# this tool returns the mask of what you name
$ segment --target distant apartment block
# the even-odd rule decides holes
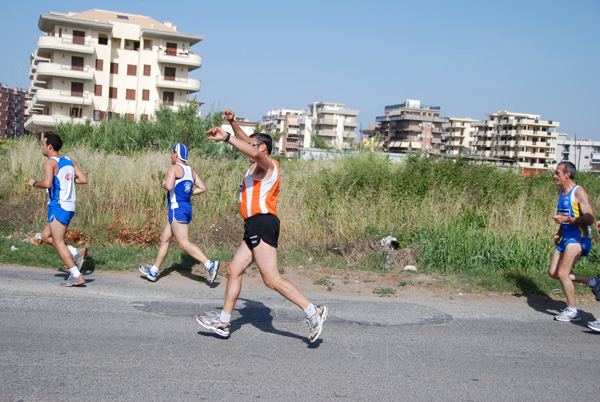
[[[21,137],[26,133],[25,128],[25,116],[27,105],[27,92],[19,88],[10,88],[0,83],[0,138],[16,138]]]
[[[300,116],[298,120],[299,130],[299,147],[310,148],[315,146],[313,139],[314,136],[323,140],[326,146],[339,150],[346,150],[351,149],[351,145],[355,138],[355,130],[357,126],[356,118],[359,112],[356,110],[346,109],[344,104],[327,102],[315,102],[312,104],[308,105],[309,110]]]
[[[495,113],[487,114],[490,120],[473,123],[477,131],[475,134],[473,156],[479,158],[486,163],[492,163],[498,166],[511,166],[521,168],[524,173],[546,170],[554,162],[557,134],[555,130],[559,126],[559,122],[542,120],[539,115],[519,113],[513,113],[506,110]]]
[[[440,107],[421,105],[420,100],[409,100],[401,104],[386,106],[384,110],[384,116],[378,116],[376,119],[380,127],[378,131],[379,140],[378,144],[387,152],[398,153],[421,152],[425,154],[441,153],[443,126],[450,121],[446,118],[440,117]]]
[[[578,140],[574,139],[567,139],[567,134],[559,133],[556,142],[556,149],[553,167],[555,167],[559,162],[566,161],[572,162],[576,167],[578,171],[600,171],[600,141],[591,141],[587,139],[582,139]]]
[[[462,156],[470,156],[473,150],[472,145],[476,131],[474,124],[480,121],[469,118],[457,118],[449,117],[449,122],[442,125],[443,131],[442,140],[442,144],[440,149],[442,154],[455,157]]]
[[[189,78],[189,72],[202,67],[202,57],[190,51],[190,47],[204,39],[203,36],[178,32],[171,22],[160,23],[146,16],[94,9],[78,13],[52,13],[40,15],[38,26],[45,34],[38,39],[37,47],[31,58],[29,94],[32,98],[26,128],[34,133],[50,132],[57,123],[72,121],[81,123],[86,119],[97,121],[121,116],[132,119],[147,119],[162,107],[176,108],[185,104],[188,94],[200,91],[200,80]]]
[[[269,110],[266,116],[262,116],[262,123],[266,133],[270,134],[283,133],[273,145],[275,152],[281,155],[292,156],[297,154],[299,141],[299,116],[306,112],[303,110],[296,110],[281,108],[283,109]]]

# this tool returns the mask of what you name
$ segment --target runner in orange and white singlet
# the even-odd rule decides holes
[[[278,199],[280,186],[279,175],[279,166],[276,160],[270,159],[274,165],[274,172],[271,177],[260,180],[253,178],[250,172],[252,168],[249,168],[240,187],[239,202],[240,210],[243,220],[251,216],[261,214],[270,214],[277,215],[276,210],[276,206]]]
[[[239,203],[241,215],[244,219],[244,237],[227,269],[227,283],[224,307],[219,315],[215,313],[197,317],[197,323],[223,337],[228,337],[231,329],[230,322],[235,305],[241,291],[243,272],[255,261],[266,286],[277,291],[304,311],[310,332],[309,342],[317,341],[328,313],[327,306],[315,306],[289,281],[281,276],[278,266],[277,251],[280,223],[276,213],[276,208],[280,187],[279,164],[270,157],[273,141],[269,135],[260,133],[247,136],[234,120],[235,112],[226,109],[225,115],[234,132],[234,136],[217,126],[207,132],[211,140],[226,142],[248,156],[252,165],[246,173],[239,191]]]

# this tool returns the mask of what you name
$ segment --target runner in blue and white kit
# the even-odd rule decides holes
[[[85,280],[80,271],[85,255],[86,248],[77,249],[71,246],[67,246],[65,242],[65,235],[69,224],[75,213],[76,199],[75,184],[87,184],[87,178],[74,161],[58,152],[62,147],[62,141],[59,135],[53,134],[47,134],[42,141],[41,149],[44,156],[48,158],[44,163],[44,178],[40,181],[29,179],[28,184],[32,187],[47,189],[48,201],[48,223],[42,231],[42,241],[54,246],[66,267],[69,267],[70,274],[64,286],[76,286],[85,284]]]
[[[188,149],[184,144],[178,143],[173,148],[171,152],[171,160],[172,166],[168,168],[166,180],[162,182],[162,187],[168,191],[168,214],[169,222],[161,235],[159,250],[155,262],[152,266],[138,266],[140,272],[149,280],[153,282],[157,280],[160,267],[167,255],[170,241],[174,235],[180,248],[197,260],[203,263],[209,276],[208,282],[213,283],[219,267],[219,261],[210,261],[198,247],[190,242],[188,238],[189,224],[192,220],[191,196],[206,192],[206,187],[198,175],[187,165],[188,155]]]
[[[571,272],[580,256],[587,256],[591,248],[591,226],[594,222],[594,217],[589,198],[585,190],[574,182],[576,171],[575,165],[570,162],[562,162],[557,165],[554,177],[560,189],[556,215],[552,219],[560,225],[557,233],[554,237],[555,249],[549,268],[549,276],[560,281],[567,300],[567,307],[553,318],[559,321],[579,321],[580,317],[575,304],[575,290],[573,282],[583,283],[592,286],[590,278]]]

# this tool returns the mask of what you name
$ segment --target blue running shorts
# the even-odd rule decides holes
[[[48,219],[48,222],[52,222],[55,219],[64,224],[68,226],[74,215],[74,211],[67,211],[58,206],[52,206],[54,207],[49,206],[47,215]]]
[[[169,223],[172,224],[174,219],[177,222],[183,223],[190,224],[192,220],[192,210],[191,206],[187,207],[181,205],[175,209],[169,209],[168,215],[169,219]]]
[[[580,243],[582,248],[581,256],[583,257],[588,255],[591,249],[591,238],[562,238],[556,248],[559,252],[563,252],[568,244],[573,243]]]

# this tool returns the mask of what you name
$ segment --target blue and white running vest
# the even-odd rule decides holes
[[[179,163],[176,164],[183,168],[184,174],[181,178],[176,179],[174,185],[173,189],[169,191],[168,200],[168,205],[169,209],[175,209],[180,207],[189,206],[191,207],[191,198],[194,182],[192,171],[190,166]]]
[[[580,217],[579,204],[574,201],[574,196],[575,190],[579,185],[575,185],[568,194],[564,195],[562,189],[560,190],[557,208],[557,215],[566,216],[574,218]],[[573,238],[577,239],[584,238],[591,238],[591,226],[580,226],[569,223],[562,223],[562,238]]]
[[[50,158],[57,162],[58,166],[58,172],[53,178],[51,187],[47,189],[48,206],[53,207],[57,207],[58,206],[67,211],[74,212],[76,203],[75,182],[75,174],[74,165],[70,158],[63,156],[60,158],[55,156]]]

